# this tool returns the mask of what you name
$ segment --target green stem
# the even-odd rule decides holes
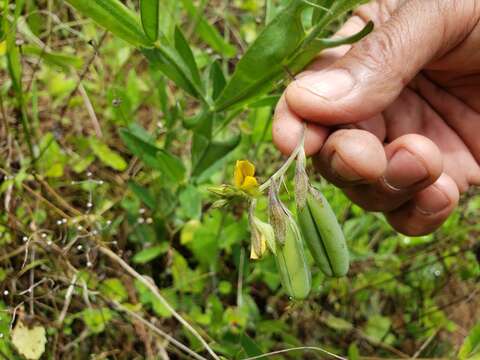
[[[24,134],[26,140],[30,155],[34,161],[36,159],[35,158],[31,137],[29,126],[28,117],[25,107],[23,103],[23,98],[20,102],[22,103],[20,104],[21,110],[21,121]]]
[[[284,175],[298,155],[302,151],[304,147],[306,129],[306,125],[304,125],[299,143],[292,153],[279,170],[275,173],[264,183],[260,186],[259,191],[262,192],[266,190],[271,184],[279,179]]]

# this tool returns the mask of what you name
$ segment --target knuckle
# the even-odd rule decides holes
[[[385,22],[389,19],[399,6],[399,1],[397,0],[381,0],[379,3],[379,11],[381,19]]]
[[[398,35],[395,26],[390,26],[391,23],[385,25],[380,31],[375,32],[368,36],[362,41],[355,45],[352,50],[351,55],[359,61],[357,62],[371,72],[378,72],[380,68],[383,72],[391,77],[395,78],[399,72],[395,65],[395,62],[393,61],[396,57],[395,53],[398,52],[398,48],[397,44],[401,43],[401,39]]]
[[[444,40],[444,47],[448,49],[452,48],[465,39],[478,23],[480,19],[480,3],[476,0],[461,0],[463,1],[453,0],[446,1],[444,0],[432,0],[433,4],[432,8],[434,13],[442,20],[439,25],[441,28],[442,39]]]

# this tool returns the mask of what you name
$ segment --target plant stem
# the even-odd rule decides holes
[[[111,250],[103,246],[99,246],[99,250],[117,263],[124,269],[133,277],[139,281],[149,289],[152,293],[172,314],[181,324],[197,338],[211,356],[216,360],[221,360],[219,357],[208,344],[204,338],[177,312],[175,310],[160,293],[157,287],[150,281],[146,278],[140,274],[127,263],[120,257]]]
[[[183,351],[198,360],[205,360],[207,359],[198,354],[191,350],[185,345],[174,338],[162,330],[133,311],[124,306],[118,302],[114,300],[110,301],[118,311],[124,312],[133,318],[137,320],[149,328],[154,332],[161,336],[170,342],[179,349]]]
[[[264,183],[260,186],[259,191],[264,192],[271,184],[279,179],[284,175],[298,155],[302,151],[304,147],[306,129],[306,125],[304,125],[299,143],[292,153],[279,170],[275,173]]]

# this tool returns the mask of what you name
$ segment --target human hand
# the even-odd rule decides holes
[[[278,149],[287,155],[293,150],[300,136],[304,120],[308,123],[305,142],[306,155],[313,155],[316,168],[326,179],[342,189],[351,200],[367,210],[384,212],[391,225],[400,232],[410,235],[420,235],[432,232],[446,220],[458,203],[459,195],[473,185],[480,185],[480,2],[476,0],[378,0],[359,8],[339,32],[340,37],[359,31],[369,19],[375,22],[376,30],[352,47],[343,47],[326,51],[287,88],[277,107],[273,127],[273,138]]]

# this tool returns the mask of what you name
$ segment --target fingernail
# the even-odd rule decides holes
[[[416,199],[415,199],[418,205],[416,207],[418,211],[426,215],[431,215],[439,213],[445,209],[450,205],[450,201],[446,195],[440,190],[436,186],[432,186],[417,194]]]
[[[347,95],[351,91],[354,86],[354,79],[348,71],[344,70],[333,70],[327,71],[320,72],[307,76],[296,81],[297,86],[307,90],[316,95],[329,100],[337,100]]]
[[[345,162],[338,153],[334,153],[332,157],[330,162],[331,168],[335,175],[339,178],[343,180],[350,181],[357,181],[363,178],[357,173],[348,165]]]
[[[385,175],[385,181],[387,185],[395,189],[405,189],[427,178],[428,176],[428,172],[423,163],[407,150],[403,149],[399,149],[390,160]]]

